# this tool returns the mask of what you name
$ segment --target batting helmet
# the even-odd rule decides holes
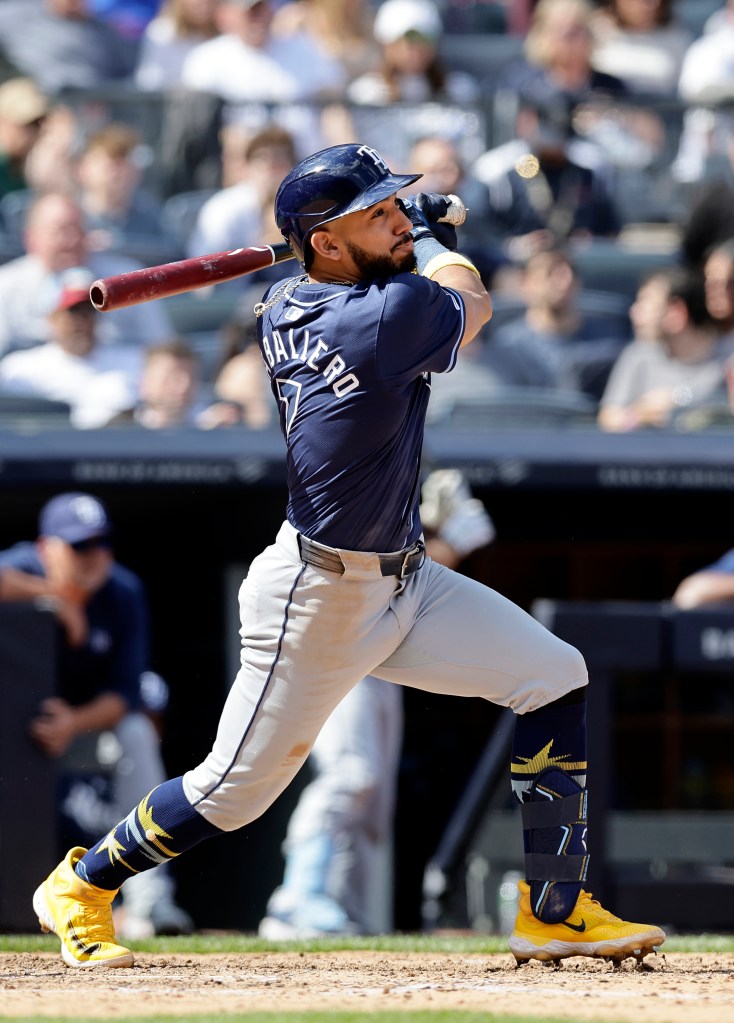
[[[423,175],[394,175],[380,154],[368,145],[340,144],[323,150],[308,157],[295,166],[282,182],[275,197],[275,218],[278,227],[298,259],[307,267],[310,260],[309,237],[316,228],[350,213],[365,209],[386,198],[415,181]]]

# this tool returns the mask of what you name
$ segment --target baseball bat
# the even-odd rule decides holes
[[[183,293],[226,281],[248,274],[294,257],[293,250],[284,242],[204,255],[127,272],[94,281],[90,288],[90,301],[97,311],[109,311]]]
[[[104,312],[176,295],[233,279],[293,258],[294,254],[286,243],[277,243],[205,255],[144,268],[94,281],[90,288],[90,301],[96,310]],[[450,205],[440,220],[457,226],[465,223],[466,209],[461,199],[454,195],[449,195]]]

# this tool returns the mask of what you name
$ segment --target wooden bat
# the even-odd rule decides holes
[[[286,242],[215,253],[140,269],[94,281],[90,288],[90,300],[95,309],[104,312],[176,295],[233,279],[296,257]]]

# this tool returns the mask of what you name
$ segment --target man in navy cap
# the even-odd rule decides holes
[[[62,629],[57,656],[57,695],[43,701],[30,725],[31,738],[48,757],[61,759],[62,793],[60,811],[67,828],[105,812],[116,819],[118,806],[139,798],[166,779],[158,733],[147,711],[153,673],[149,672],[149,625],[146,593],[141,579],[116,561],[112,550],[112,526],[105,505],[89,493],[68,492],[53,497],[41,510],[37,541],[18,544],[0,553],[0,601],[30,602],[54,611]],[[132,938],[154,933],[184,933],[193,929],[190,919],[173,901],[172,880],[165,872],[154,871],[152,885],[139,881],[125,899],[125,920],[121,926]],[[100,748],[104,748],[111,779],[111,805],[97,798],[89,784],[90,771],[80,777],[77,770],[82,760],[96,764]],[[100,825],[99,819],[87,821],[94,832]],[[158,691],[166,685],[159,679]]]

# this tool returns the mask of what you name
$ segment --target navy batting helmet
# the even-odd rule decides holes
[[[386,198],[415,181],[423,175],[394,175],[380,154],[368,145],[340,144],[326,149],[309,156],[294,167],[280,185],[275,198],[275,217],[277,225],[296,256],[307,267],[310,260],[309,236],[317,227],[350,213],[365,209]]]

